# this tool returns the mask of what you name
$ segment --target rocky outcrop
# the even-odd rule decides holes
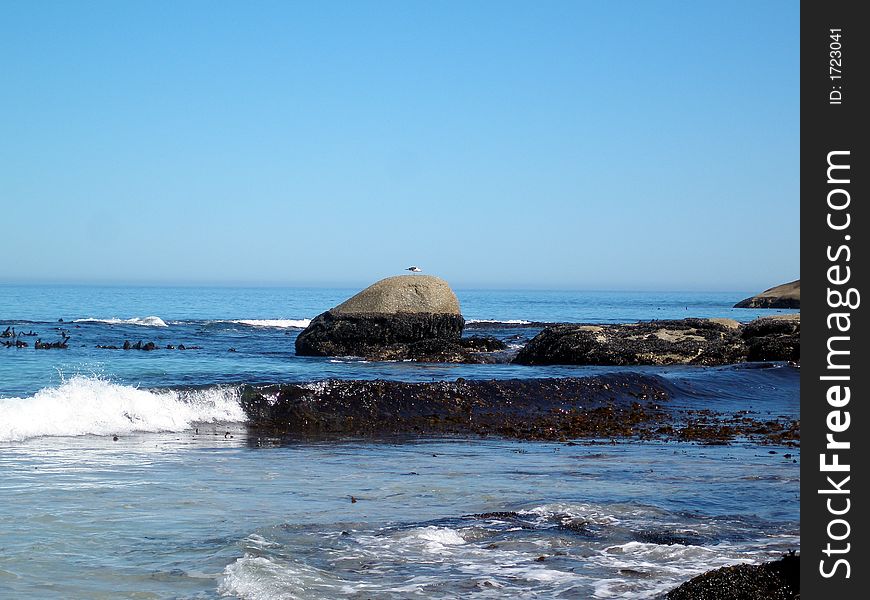
[[[700,575],[672,590],[666,596],[667,600],[797,600],[800,596],[800,555],[790,554],[779,560],[758,565],[743,564],[720,568]]]
[[[798,362],[800,358],[800,314],[759,318],[741,327],[741,336],[747,347],[747,361],[769,361],[773,360]]]
[[[636,374],[626,374],[584,378],[548,379],[529,379],[411,383],[391,381],[326,381],[307,384],[243,388],[241,402],[252,429],[274,436],[322,435],[447,434],[463,433],[494,434],[509,437],[548,439],[583,437],[628,436],[648,430],[665,416],[659,404],[669,398],[666,381],[658,377]]]
[[[757,320],[745,325],[729,319],[685,319],[609,325],[557,325],[546,328],[526,345],[516,356],[514,363],[528,365],[665,365],[680,364],[713,365],[732,364],[746,361],[799,360],[799,315],[791,315],[786,319],[769,318]]]
[[[757,295],[743,300],[734,305],[735,308],[761,308],[800,309],[800,279],[792,282],[784,284],[768,289]]]
[[[409,360],[442,362],[484,362],[480,355],[483,343],[461,340],[464,323],[457,298],[446,281],[433,276],[423,275],[404,275],[381,280],[334,308],[316,317],[296,339],[296,354],[306,356],[357,356],[375,360]]]
[[[658,376],[638,373],[622,373],[580,378],[545,379],[541,378],[480,381],[464,380],[416,383],[376,380],[331,380],[300,384],[242,387],[241,404],[247,415],[252,440],[260,444],[261,438],[366,437],[471,434],[511,438],[552,440],[629,438],[689,441],[706,444],[725,444],[736,438],[749,439],[762,444],[796,445],[799,438],[799,421],[786,417],[755,419],[746,412],[718,412],[708,408],[705,395],[700,409],[685,407],[685,390]]]
[[[745,346],[737,334],[739,323],[723,320],[685,319],[614,325],[560,325],[548,327],[529,342],[518,354],[514,362],[529,365],[566,364],[583,365],[648,365],[691,364],[712,365],[745,361]]]

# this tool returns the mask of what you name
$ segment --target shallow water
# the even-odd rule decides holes
[[[0,517],[0,587],[12,597],[156,597],[216,597],[225,594],[248,598],[418,597],[649,597],[692,575],[718,565],[759,560],[798,546],[798,463],[782,456],[795,450],[743,446],[705,447],[671,443],[577,445],[460,439],[383,442],[312,443],[259,448],[236,426],[228,438],[224,430],[130,436],[114,442],[108,437],[40,438],[2,448],[3,511]],[[513,515],[472,516],[491,511],[518,511]]]
[[[508,365],[441,365],[295,357],[292,343],[305,321],[342,300],[353,291],[205,288],[0,287],[0,323],[54,342],[62,328],[71,337],[68,350],[37,350],[30,348],[0,350],[0,598],[258,598],[653,597],[696,574],[720,565],[763,560],[799,546],[799,449],[739,442],[725,447],[653,442],[557,444],[474,438],[302,441],[281,446],[248,435],[238,400],[238,384],[308,381],[333,377],[425,381],[433,379],[580,376],[620,370],[596,367],[528,367]],[[749,294],[462,291],[458,294],[473,332],[498,336],[517,347],[539,331],[530,321],[612,322],[697,316],[749,319],[771,311],[741,311],[729,307]],[[795,368],[771,366],[635,368],[667,377],[675,393],[669,402],[676,409],[749,410],[754,418],[799,417],[799,374]],[[125,340],[200,347],[192,350],[127,351],[102,349],[97,345],[122,345]]]

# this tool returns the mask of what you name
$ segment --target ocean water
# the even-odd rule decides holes
[[[721,447],[685,443],[584,441],[575,444],[453,437],[265,443],[247,431],[238,400],[238,386],[342,378],[429,381],[438,379],[577,376],[617,370],[598,367],[528,367],[508,365],[440,365],[294,356],[293,340],[310,319],[357,291],[348,289],[159,288],[0,285],[0,331],[15,327],[29,347],[0,350],[0,597],[21,598],[618,598],[652,598],[696,574],[725,564],[762,561],[799,547],[799,449],[757,445],[743,440]],[[774,312],[730,308],[752,292],[717,293],[581,292],[457,290],[470,333],[496,335],[516,349],[537,333],[543,322],[615,322],[692,317],[727,317],[745,321]],[[798,418],[799,378],[795,368],[778,364],[770,369],[675,367],[637,369],[669,377],[678,391],[674,405]],[[68,349],[34,349],[34,340],[53,342],[69,336]],[[125,341],[157,344],[154,351],[122,350]]]

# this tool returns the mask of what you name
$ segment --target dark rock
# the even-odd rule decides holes
[[[479,352],[490,352],[503,351],[507,349],[507,345],[503,341],[491,336],[472,336],[462,338],[459,343],[463,348]]]
[[[657,427],[666,414],[657,406],[642,406],[637,399],[665,401],[669,398],[667,383],[659,377],[634,374],[583,378],[410,383],[390,381],[328,381],[298,385],[292,384],[259,388],[248,386],[243,389],[241,401],[251,428],[273,435],[356,435],[474,433],[519,438],[552,439],[638,435]]]
[[[800,309],[800,279],[792,282],[780,285],[769,289],[755,296],[743,300],[734,305],[735,308],[761,308],[766,309],[770,308],[789,309]]]
[[[665,596],[669,600],[797,600],[800,596],[799,555],[789,554],[779,560],[758,565],[743,564],[720,568],[700,575],[672,590]]]
[[[497,347],[496,343],[472,341],[466,345],[460,340],[465,322],[461,314],[457,298],[445,280],[432,276],[407,275],[384,279],[372,285],[336,307],[316,317],[296,338],[296,354],[304,356],[358,356],[373,360],[409,360],[439,362],[482,362],[486,360],[475,355],[484,346]]]
[[[315,318],[296,340],[296,354],[307,356],[357,356],[382,359],[401,359],[404,345],[435,340],[448,341],[458,344],[464,321],[460,315],[422,313],[389,314],[376,314],[348,315],[328,311]]]
[[[771,317],[764,317],[753,321],[743,326],[741,330],[741,336],[748,348],[748,361],[785,361],[800,362],[800,314]]]
[[[528,343],[516,356],[514,363],[529,365],[566,364],[579,365],[660,365],[681,364],[714,365],[732,364],[747,361],[800,361],[800,314],[761,318],[744,325],[729,319],[690,319],[609,325],[557,325],[546,328]]]
[[[691,319],[645,322],[633,324],[599,325],[558,325],[546,328],[528,343],[514,359],[514,363],[529,365],[566,364],[581,365],[658,365],[681,364],[716,365],[746,361],[747,349],[739,335],[739,323],[726,319]]]

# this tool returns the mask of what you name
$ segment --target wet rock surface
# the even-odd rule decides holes
[[[743,436],[760,443],[797,445],[799,438],[799,422],[785,418],[758,420],[745,411],[733,414],[702,410],[677,410],[669,406],[672,388],[665,379],[652,375],[628,373],[579,378],[470,381],[461,379],[447,382],[413,383],[390,381],[330,380],[305,384],[243,387],[241,402],[249,421],[249,427],[259,434],[276,437],[421,435],[458,434],[495,435],[510,438],[553,440],[588,438],[630,438],[691,441],[708,444],[722,444]]]
[[[449,355],[451,343],[458,345],[464,323],[462,315],[422,313],[387,314],[371,313],[349,315],[328,311],[315,318],[297,338],[295,344],[297,354],[305,356],[356,356],[380,360],[413,358],[444,346],[442,353]],[[413,344],[422,344],[414,349]]]
[[[565,324],[547,327],[527,344],[516,356],[514,363],[528,365],[659,365],[688,364],[708,366],[739,363],[744,361],[799,360],[800,315],[790,315],[787,319],[773,318],[758,319],[744,326],[730,319],[695,319],[667,320],[615,325]]]
[[[735,308],[769,308],[800,309],[800,280],[791,282],[770,288],[755,296],[743,300],[734,305]]]
[[[764,361],[773,360],[798,362],[800,358],[800,315],[784,315],[783,316],[765,317],[753,321],[741,327],[741,336],[747,346],[747,361]]]
[[[666,419],[659,403],[669,398],[665,381],[658,377],[630,374],[603,377],[556,379],[527,379],[417,383],[386,381],[327,381],[310,384],[247,388],[242,392],[242,405],[253,427],[274,435],[297,434],[331,434],[354,435],[403,433],[427,434],[460,433],[494,434],[509,437],[548,439],[595,436],[632,435],[636,427]]]
[[[744,564],[720,568],[698,576],[669,592],[665,597],[669,600],[792,600],[800,598],[800,555],[790,554],[779,560],[758,565],[748,565]]]

